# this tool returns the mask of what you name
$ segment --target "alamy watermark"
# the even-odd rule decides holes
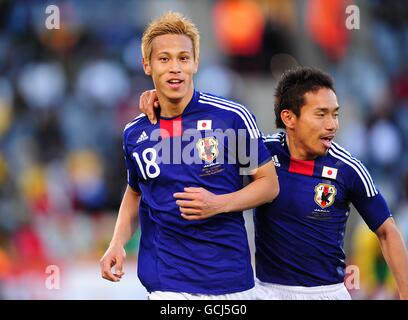
[[[150,134],[150,138],[144,130],[137,139],[135,144],[132,148],[130,156],[134,159],[144,179],[157,177],[160,173],[159,164],[182,164],[186,165],[201,164],[206,168],[227,164],[238,165],[241,169],[239,174],[243,175],[251,174],[253,170],[258,167],[258,138],[249,136],[248,130],[242,129],[228,129],[224,131],[220,129],[200,131],[193,129],[184,130],[181,136],[175,136],[171,139],[161,138],[164,136],[169,136],[168,132],[162,129],[155,129]],[[137,147],[149,141],[149,146]],[[208,168],[206,175],[210,173]]]
[[[356,5],[348,5],[346,8],[345,12],[347,16],[345,21],[345,25],[348,30],[359,30],[360,28],[360,10],[358,6]]]
[[[45,10],[45,13],[48,15],[45,21],[45,27],[50,30],[55,29],[60,29],[60,11],[58,6],[56,5],[48,5]]]
[[[358,266],[356,265],[348,265],[345,269],[345,274],[344,283],[345,287],[349,290],[356,290],[360,289],[360,270]]]
[[[45,278],[45,287],[50,290],[58,290],[61,288],[60,281],[60,270],[58,266],[54,265],[48,265],[45,270],[45,273],[49,275]]]

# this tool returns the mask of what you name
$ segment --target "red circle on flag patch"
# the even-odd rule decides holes
[[[332,173],[332,171],[330,169],[327,173],[329,174],[327,175],[331,175]]]
[[[204,123],[206,122],[202,123],[202,127],[206,127],[206,123]]]

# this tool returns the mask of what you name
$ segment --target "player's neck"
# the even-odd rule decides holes
[[[161,109],[160,114],[160,116],[167,118],[170,118],[175,117],[181,115],[188,104],[191,100],[194,93],[194,89],[192,87],[190,91],[185,96],[180,99],[171,99],[163,95],[158,92],[158,98]]]
[[[309,154],[295,138],[293,135],[288,132],[287,131],[286,137],[286,141],[289,151],[291,158],[304,161],[313,160],[317,158],[317,157],[318,156]]]

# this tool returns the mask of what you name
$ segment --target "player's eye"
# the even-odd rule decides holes
[[[189,61],[190,59],[190,57],[188,56],[183,56],[179,59],[184,62],[185,61]]]
[[[167,62],[169,59],[166,57],[161,57],[160,56],[159,61],[163,62]]]

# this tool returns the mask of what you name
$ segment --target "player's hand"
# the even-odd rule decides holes
[[[408,294],[407,293],[403,294],[401,293],[399,294],[400,300],[408,300]]]
[[[223,212],[224,204],[221,197],[210,192],[203,188],[188,187],[184,188],[184,192],[175,193],[174,196],[177,200],[176,203],[180,208],[181,215],[184,219],[189,220],[198,220],[208,218],[219,213]]]
[[[146,114],[149,120],[152,124],[156,124],[157,122],[157,118],[154,109],[159,107],[158,97],[157,96],[156,91],[154,88],[153,90],[149,90],[142,93],[139,100],[139,108],[142,113]]]
[[[110,245],[109,247],[100,261],[101,274],[102,278],[113,282],[117,282],[121,279],[124,274],[123,269],[123,264],[126,257],[126,253],[123,246],[117,245]],[[115,273],[112,273],[112,269],[115,265]]]

